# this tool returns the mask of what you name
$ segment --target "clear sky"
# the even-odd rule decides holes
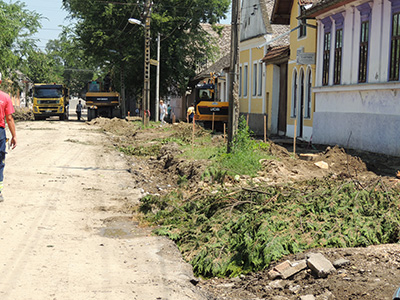
[[[28,10],[35,11],[42,15],[42,29],[40,29],[38,34],[33,37],[40,39],[38,46],[42,49],[44,49],[48,41],[52,39],[57,39],[62,30],[60,26],[67,26],[71,21],[66,19],[68,15],[66,11],[62,9],[62,0],[21,0],[22,3],[25,3]],[[222,24],[230,24],[231,20],[231,13],[229,12],[226,20],[221,21]],[[12,2],[16,2],[16,0],[12,0]]]
[[[62,9],[62,0],[23,0],[19,1],[26,4],[26,8],[31,11],[35,11],[42,15],[42,28],[37,35],[33,37],[40,39],[38,46],[42,49],[44,49],[47,42],[52,39],[57,39],[62,30],[60,26],[66,26],[71,22],[68,20],[66,20],[67,15],[66,11]],[[14,0],[12,0],[12,2],[17,2]]]

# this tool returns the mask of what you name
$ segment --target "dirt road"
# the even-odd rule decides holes
[[[4,203],[0,203],[0,300],[25,300],[110,299],[114,300],[131,299],[145,300],[156,299],[207,299],[189,282],[192,278],[191,267],[183,262],[175,246],[165,238],[151,236],[148,231],[131,225],[131,216],[122,213],[121,207],[138,202],[140,191],[131,185],[127,163],[121,155],[113,150],[104,133],[92,126],[77,122],[44,121],[40,122],[22,122],[17,124],[19,146],[9,153],[6,160]]]

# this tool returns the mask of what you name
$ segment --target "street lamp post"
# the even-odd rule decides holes
[[[143,106],[143,123],[146,127],[149,123],[150,101],[150,19],[151,21],[150,14],[150,0],[146,0],[145,15],[145,22],[144,26],[141,21],[131,18],[127,21],[132,24],[141,25],[145,27],[145,45],[144,52],[145,50],[144,69],[144,79],[143,98],[142,102]]]
[[[146,18],[146,25],[148,21],[148,26],[143,24],[141,21],[133,18],[129,18],[129,23],[139,25],[145,27],[145,53],[144,82],[143,105],[143,111],[146,112],[146,110],[150,111],[150,66],[155,61],[150,59],[150,18]],[[155,120],[158,121],[159,119],[159,101],[160,99],[159,95],[160,75],[160,41],[161,41],[160,37],[160,33],[158,33],[157,42],[157,59],[156,64],[157,68],[156,85],[156,95],[155,99],[156,101],[155,116]],[[143,121],[146,125],[145,115],[144,113],[143,117]]]
[[[156,89],[156,121],[160,120],[159,119],[159,111],[160,105],[159,107],[160,98],[159,94],[160,76],[160,33],[158,33],[157,40],[157,64]]]

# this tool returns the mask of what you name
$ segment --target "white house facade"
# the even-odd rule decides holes
[[[400,0],[361,0],[355,1],[320,0],[306,14],[306,18],[316,18],[318,27],[316,68],[315,99],[315,107],[312,138],[313,143],[328,144],[336,144],[346,147],[393,155],[400,156],[400,21]]]

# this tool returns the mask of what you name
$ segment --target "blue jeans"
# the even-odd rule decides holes
[[[6,133],[5,129],[0,127],[0,192],[2,191],[3,187],[3,180],[4,176],[3,174],[5,165],[6,147]]]

